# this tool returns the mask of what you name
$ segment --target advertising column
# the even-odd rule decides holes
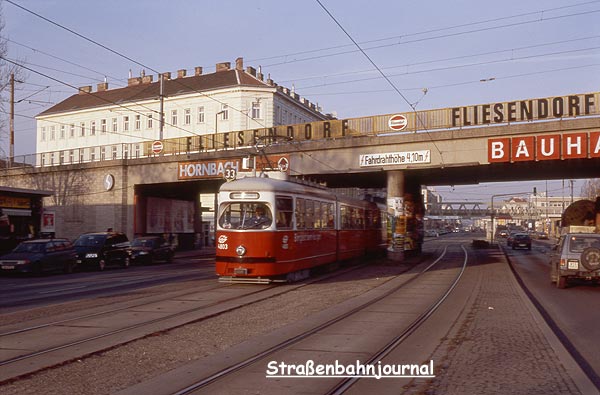
[[[406,228],[406,222],[404,202],[404,171],[389,171],[387,174],[387,202],[388,224],[388,244],[387,255],[390,260],[401,261],[404,259],[404,248]]]

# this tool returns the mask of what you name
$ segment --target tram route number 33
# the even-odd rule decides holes
[[[237,174],[236,169],[232,168],[227,168],[223,170],[223,174],[224,178],[228,181],[232,181],[236,179]]]

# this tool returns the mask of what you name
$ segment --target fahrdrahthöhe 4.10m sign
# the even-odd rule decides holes
[[[535,161],[569,159],[594,158],[600,158],[600,132],[575,132],[577,133],[555,134],[528,136],[523,136],[508,138],[496,138],[488,139],[488,159],[489,163],[504,162]]]
[[[359,161],[360,167],[382,166],[397,165],[423,163],[431,163],[431,150],[421,150],[419,151],[398,152],[367,154],[360,155]]]

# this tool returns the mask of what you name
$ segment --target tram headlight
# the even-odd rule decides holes
[[[242,256],[246,254],[246,248],[243,246],[241,245],[236,248],[236,253],[238,256]]]

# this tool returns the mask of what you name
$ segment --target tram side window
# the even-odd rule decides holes
[[[276,199],[276,224],[278,229],[292,229],[293,204],[293,199],[290,197],[281,197],[277,196]]]
[[[315,202],[311,200],[305,200],[306,208],[305,214],[306,220],[305,224],[307,229],[313,229],[315,226],[315,219],[314,204]]]
[[[321,209],[322,227],[325,229],[333,229],[335,226],[334,214],[333,203],[321,203]]]
[[[314,204],[314,228],[316,229],[320,229],[325,227],[323,222],[321,206],[321,202],[315,201]]]
[[[298,198],[296,201],[296,223],[297,229],[305,229],[305,203],[305,199]]]
[[[353,211],[353,218],[354,228],[357,229],[362,229],[364,228],[365,216],[365,209],[355,208]]]
[[[343,205],[340,207],[341,219],[341,228],[344,229],[352,229],[352,213],[350,207],[346,206],[347,205]]]

